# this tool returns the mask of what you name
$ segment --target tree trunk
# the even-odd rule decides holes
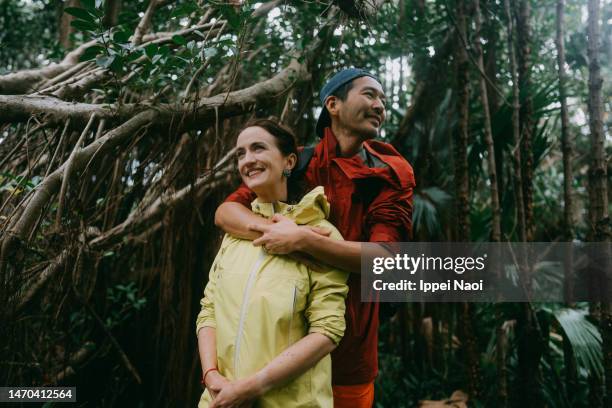
[[[494,146],[491,124],[491,119],[485,78],[479,74],[479,80],[481,99],[484,117],[484,137],[487,150],[487,157],[488,173],[490,184],[491,206],[492,217],[491,226],[491,241],[498,242],[501,240],[501,223],[499,197],[499,193],[497,181],[497,175]],[[475,10],[475,19],[476,29],[474,46],[477,56],[478,68],[482,74],[484,70],[482,47],[480,43],[481,39],[481,22],[480,5],[479,0],[475,0],[474,4]]]
[[[457,240],[461,242],[470,242],[470,213],[469,190],[468,157],[469,133],[469,64],[467,52],[460,38],[456,48],[457,101],[456,106],[458,116],[457,125],[457,129],[455,135],[455,177],[456,199],[457,223]],[[457,13],[457,24],[458,34],[461,38],[466,39],[465,3],[464,0],[458,0],[456,5]]]
[[[574,238],[574,201],[572,184],[573,182],[573,167],[574,141],[569,132],[569,119],[566,96],[566,82],[565,61],[564,38],[564,10],[565,4],[564,0],[558,0],[556,10],[556,42],[557,54],[558,76],[559,83],[558,88],[561,107],[560,113],[561,119],[561,140],[563,160],[564,184],[564,219],[563,223],[564,233],[564,241],[571,242]],[[571,303],[573,298],[573,256],[572,251],[567,251],[565,255],[564,266],[564,293],[566,301]],[[570,360],[566,359],[566,364],[571,364]],[[572,391],[567,394],[573,395]],[[571,359],[571,355],[567,357]]]
[[[480,364],[477,339],[475,335],[474,314],[474,304],[463,302],[458,305],[459,309],[459,320],[462,346],[465,360],[467,365],[468,385],[470,397],[472,400],[480,398],[482,394],[481,383]]]
[[[588,42],[587,51],[589,63],[589,93],[588,97],[589,125],[591,137],[591,156],[589,174],[589,196],[591,200],[589,204],[590,223],[591,235],[595,241],[610,242],[610,221],[608,211],[607,173],[607,161],[604,146],[602,87],[603,82],[599,60],[600,12],[600,5],[599,0],[589,0],[588,7]],[[600,328],[602,335],[603,345],[605,392],[605,406],[612,404],[612,306],[609,301],[611,288],[609,286],[611,272],[609,270],[604,272],[608,275],[600,277],[602,298],[600,320]],[[592,390],[594,403],[601,401],[596,391],[601,390],[596,381]],[[609,261],[611,253],[601,254]]]
[[[564,39],[564,0],[557,0],[556,25],[556,43],[559,85],[558,85],[561,108],[561,135],[563,160],[564,182],[564,230],[566,240],[571,241],[574,237],[574,225],[573,216],[574,212],[572,183],[573,181],[573,168],[574,142],[569,129],[569,118],[566,97],[566,81],[565,62]]]
[[[603,82],[599,60],[599,1],[589,0],[588,39],[589,75],[589,95],[588,99],[589,121],[589,127],[591,135],[591,166],[589,172],[589,186],[592,191],[593,200],[590,204],[590,210],[592,222],[590,226],[595,241],[608,241],[610,237],[608,213],[607,177],[606,156],[604,146],[602,87]]]
[[[103,23],[105,27],[109,28],[115,26],[118,22],[118,18],[121,7],[121,0],[107,0],[104,5],[104,16]]]
[[[519,119],[520,113],[519,90],[517,79],[517,68],[514,43],[514,26],[509,0],[505,0],[504,3],[508,27],[508,52],[510,59],[510,66],[512,82],[512,130],[513,152],[514,188],[519,242],[526,242],[526,235],[525,216],[523,194],[523,183],[521,173],[520,127],[520,123]]]
[[[72,44],[70,37],[71,33],[74,32],[74,28],[71,25],[72,20],[73,22],[74,17],[67,13],[63,12],[64,9],[70,7],[80,7],[80,0],[67,0],[64,5],[62,9],[62,15],[60,16],[59,31],[59,41],[60,45],[66,49],[71,48]]]
[[[526,232],[527,241],[532,241],[534,237],[533,202],[533,168],[532,135],[534,126],[533,111],[533,103],[531,73],[531,35],[530,14],[530,5],[529,0],[520,0],[517,16],[518,64],[518,79],[520,94],[521,111],[520,111],[522,175]]]
[[[569,119],[566,96],[566,83],[564,37],[564,16],[565,0],[558,0],[556,8],[556,40],[559,89],[561,125],[561,140],[563,160],[564,182],[564,240],[570,242],[574,240],[573,199],[573,168],[574,142],[569,132]],[[565,386],[568,397],[575,395],[577,383],[577,369],[575,361],[575,357],[567,336],[564,336],[563,341],[565,373]],[[566,302],[570,302],[573,298],[573,260],[572,251],[566,251],[564,263],[564,290]]]
[[[527,408],[541,408],[544,404],[542,393],[542,383],[540,367],[540,363],[543,352],[543,346],[536,316],[530,303],[522,303],[520,306],[519,318],[517,322],[518,346],[518,373],[517,378],[518,382],[518,386],[517,390],[520,390],[520,406]]]
[[[482,18],[483,27],[482,28],[483,35],[487,40],[484,46],[483,51],[484,71],[489,79],[486,83],[487,87],[487,92],[491,116],[495,116],[500,106],[499,94],[496,88],[499,82],[496,76],[500,70],[497,65],[498,55],[498,49],[499,33],[497,29],[497,19],[493,18],[492,13],[483,13]],[[483,5],[485,9],[496,7],[494,0],[484,0]]]
[[[483,46],[483,53],[484,71],[488,79],[486,82],[490,114],[492,123],[495,123],[495,119],[500,109],[500,99],[498,74],[499,70],[497,65],[498,59],[499,39],[500,35],[498,29],[498,19],[493,17],[494,10],[497,6],[495,0],[484,0],[482,5],[488,12],[482,13],[483,22],[482,33],[482,37],[487,39]],[[504,191],[506,191],[504,176],[504,157],[505,153],[503,140],[496,138],[494,141],[494,145],[499,201],[503,202]]]
[[[533,202],[533,167],[532,136],[534,125],[531,74],[531,38],[530,7],[529,0],[520,0],[516,16],[517,24],[518,58],[518,77],[520,108],[521,171],[525,221],[525,241],[532,241],[534,237]],[[526,408],[542,406],[540,362],[543,349],[536,336],[538,332],[537,319],[529,304],[524,304],[521,308],[520,315],[517,323],[518,341],[518,359],[519,373],[518,377],[521,402]],[[526,271],[527,283],[527,290],[530,291],[530,271]]]

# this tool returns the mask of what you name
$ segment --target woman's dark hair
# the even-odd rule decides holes
[[[276,145],[284,157],[288,156],[293,153],[297,156],[296,164],[293,169],[292,174],[287,181],[287,187],[288,193],[287,202],[291,204],[298,203],[306,191],[306,187],[305,182],[302,176],[296,173],[299,163],[299,155],[297,145],[296,138],[292,130],[286,126],[282,124],[275,118],[260,118],[254,119],[247,122],[240,132],[249,127],[259,127],[264,129],[275,138]]]

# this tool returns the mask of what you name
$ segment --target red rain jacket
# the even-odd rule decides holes
[[[338,143],[330,128],[326,128],[323,139],[317,144],[304,176],[309,187],[322,185],[331,207],[330,221],[335,225],[346,241],[373,242],[395,242],[406,241],[411,238],[412,222],[412,201],[415,182],[412,166],[389,144],[373,140],[364,142],[365,153],[348,158],[340,157]],[[339,345],[332,353],[332,384],[337,385],[352,385],[373,382],[378,372],[378,302],[361,302],[360,275],[351,273],[348,281],[349,291],[346,301],[346,332]],[[250,204],[256,197],[254,193],[242,184],[236,191],[227,197],[226,201],[238,202],[250,209]]]

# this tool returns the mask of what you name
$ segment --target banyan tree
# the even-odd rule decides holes
[[[76,385],[80,404],[96,406],[183,406],[196,403],[201,391],[194,322],[209,268],[223,233],[214,226],[214,210],[238,184],[233,147],[238,131],[250,118],[274,116],[294,130],[301,145],[316,144],[314,126],[320,107],[317,93],[331,73],[345,67],[362,67],[378,74],[387,95],[387,121],[379,137],[395,146],[414,166],[417,184],[414,202],[414,239],[424,241],[610,241],[610,139],[609,135],[611,4],[594,0],[540,2],[528,0],[271,1],[155,0],[0,0],[0,313],[0,385]],[[612,371],[610,307],[605,302],[588,304],[407,304],[385,309],[380,335],[380,373],[377,383],[377,406],[416,406],[421,399],[463,403],[469,399],[490,406],[610,406]]]

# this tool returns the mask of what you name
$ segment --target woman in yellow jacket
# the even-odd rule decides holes
[[[339,342],[346,328],[344,322],[347,273],[336,270],[315,271],[290,257],[269,255],[264,248],[253,246],[252,242],[226,235],[212,266],[197,320],[197,334],[205,389],[198,407],[240,407],[253,405],[259,407],[333,407],[330,354]],[[342,239],[339,233],[326,219],[329,214],[329,206],[321,186],[306,194],[295,204],[285,204],[296,200],[300,188],[289,176],[297,161],[297,148],[295,139],[289,130],[271,120],[261,119],[249,123],[237,138],[238,169],[244,183],[258,195],[252,206],[253,211],[267,218],[279,213],[294,220],[297,224],[328,228],[336,239]]]

